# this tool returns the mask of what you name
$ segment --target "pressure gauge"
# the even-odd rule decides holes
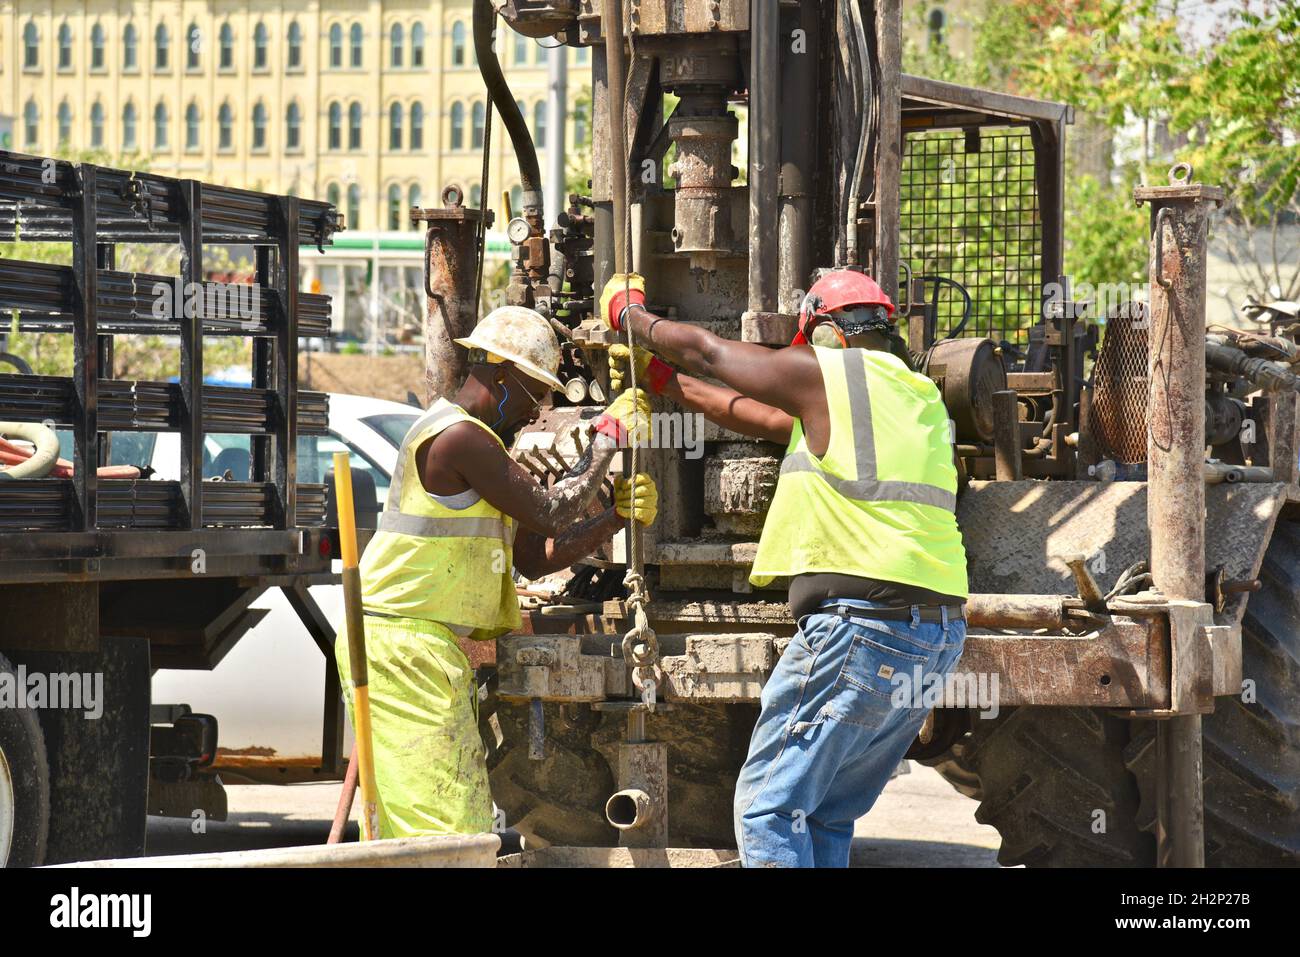
[[[531,232],[531,228],[527,221],[520,217],[514,217],[509,221],[506,231],[508,239],[513,243],[517,245],[524,243],[530,236]]]

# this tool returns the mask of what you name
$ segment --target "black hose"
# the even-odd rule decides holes
[[[525,211],[544,218],[544,207],[541,176],[536,150],[529,130],[502,72],[499,61],[492,45],[496,14],[490,0],[474,0],[473,13],[473,36],[481,77],[511,139],[519,169]]]

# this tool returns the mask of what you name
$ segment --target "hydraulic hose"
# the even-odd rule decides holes
[[[36,450],[32,456],[0,472],[0,481],[9,481],[33,478],[42,478],[50,474],[58,462],[59,442],[55,431],[38,423],[8,422],[0,422],[0,434],[34,443]]]
[[[536,150],[525,120],[516,103],[504,75],[492,44],[496,14],[490,0],[474,0],[473,13],[473,39],[481,77],[493,103],[511,139],[520,174],[523,211],[530,216],[534,214],[544,220],[544,200],[540,170]]]

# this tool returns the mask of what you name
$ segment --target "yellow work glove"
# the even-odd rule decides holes
[[[648,350],[637,346],[632,351],[636,364],[636,382],[638,386],[648,387],[652,393],[659,395],[675,370]],[[629,349],[626,345],[617,344],[610,347],[609,351],[611,391],[617,392],[623,388],[627,374]]]
[[[657,488],[650,476],[644,473],[637,473],[632,480],[621,477],[614,479],[615,499],[615,508],[618,514],[624,518],[633,518],[645,527],[651,525],[657,516]]]
[[[650,437],[650,401],[643,389],[628,390],[621,393],[594,422],[595,430],[611,437],[623,448],[634,442],[641,444],[648,442]]]
[[[621,315],[624,308],[632,304],[644,305],[646,300],[644,278],[635,273],[626,274],[616,273],[607,282],[602,292],[599,304],[601,317],[607,326],[617,331],[621,329]]]

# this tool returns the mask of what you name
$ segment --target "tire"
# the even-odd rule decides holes
[[[44,738],[35,713],[29,708],[2,707],[0,711],[0,867],[20,867],[37,866],[44,862],[49,822],[49,773]],[[15,670],[6,658],[0,655],[0,672],[13,678]]]
[[[1098,864],[1152,866],[1155,862],[1155,729],[1151,721],[1128,721],[1085,709],[1019,708],[992,722],[976,722],[967,754],[986,792],[976,818],[997,828],[1004,839],[999,862],[1059,866]],[[1260,591],[1250,597],[1242,624],[1243,676],[1254,683],[1256,701],[1247,703],[1239,696],[1217,698],[1215,712],[1203,717],[1206,866],[1271,866],[1300,864],[1300,644],[1300,524],[1279,522],[1263,560]],[[1094,835],[1087,823],[1097,809],[1106,811],[1107,832]]]
[[[494,709],[502,737],[489,764],[493,800],[505,812],[506,824],[524,834],[529,846],[611,846],[617,843],[617,832],[604,818],[606,800],[616,789],[618,747],[625,734],[625,716],[576,705],[544,704],[545,755],[542,761],[530,760],[528,753],[528,704],[500,700]],[[648,739],[668,742],[669,844],[675,847],[734,848],[732,810],[735,779],[747,753],[750,735],[759,709],[754,705],[676,705],[673,710],[646,717]]]

